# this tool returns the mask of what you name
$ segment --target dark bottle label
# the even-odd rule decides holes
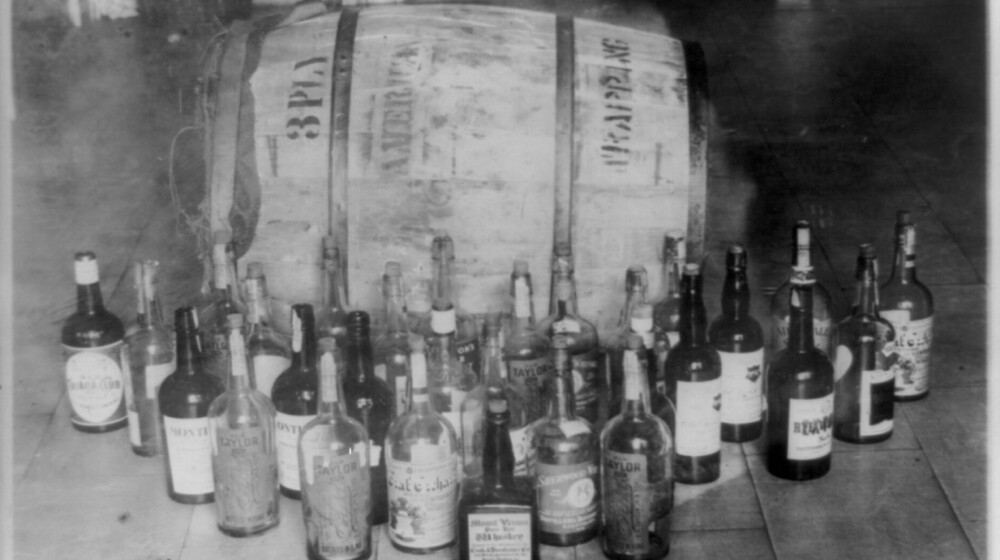
[[[861,371],[861,382],[859,435],[863,437],[881,435],[893,431],[893,421],[895,382],[895,374],[890,370]]]
[[[469,340],[458,340],[455,347],[457,356],[460,361],[468,366],[475,372],[480,372],[480,341],[476,338]]]
[[[573,370],[573,387],[575,399],[575,412],[591,421],[597,420],[591,417],[596,410],[599,391],[600,363],[598,350],[594,349],[583,354],[573,355],[571,359]]]
[[[278,506],[277,477],[278,473],[276,453],[269,453],[264,427],[234,429],[218,428],[216,436],[217,454],[213,463],[218,519],[219,525],[235,529],[248,529],[265,523],[276,516]]]
[[[640,454],[632,454],[606,451],[603,458],[602,489],[603,514],[605,526],[605,549],[612,553],[626,555],[640,555],[650,551],[649,525],[652,520],[652,496],[648,486],[647,456]]]
[[[535,464],[535,481],[538,503],[539,527],[542,532],[564,535],[569,535],[593,529],[597,522],[597,489],[599,470],[596,462],[571,465],[552,465],[539,462]]]
[[[309,466],[305,470],[306,478],[303,482],[303,500],[307,532],[311,541],[315,538],[315,549],[327,559],[355,558],[364,551],[368,543],[370,529],[369,514],[371,506],[370,485],[370,472],[359,453],[346,455],[315,454],[308,458]]]

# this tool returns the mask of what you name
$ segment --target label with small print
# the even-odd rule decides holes
[[[277,511],[277,454],[269,453],[264,427],[250,427],[237,429],[217,428],[215,448],[217,454],[213,461],[217,509],[217,519],[220,526],[229,527],[245,527],[257,525],[266,521]]]
[[[66,356],[65,371],[67,391],[73,414],[72,422],[86,426],[102,426],[118,422],[126,417],[125,390],[123,371],[120,361],[121,341],[109,345],[96,348],[83,348],[63,346]]]
[[[721,377],[710,381],[698,382],[677,381],[676,418],[676,454],[686,456],[702,456],[717,453],[721,448],[721,429],[722,381]]]
[[[163,423],[170,475],[174,491],[179,494],[196,496],[214,492],[211,443],[208,418],[175,418],[164,415]]]
[[[569,535],[589,530],[595,527],[598,521],[597,506],[599,467],[596,462],[571,465],[552,465],[540,462],[535,463],[535,486],[537,494],[539,529],[544,532],[562,535]]]
[[[652,497],[648,487],[647,459],[645,455],[606,451],[603,457],[602,484],[605,549],[616,554],[640,556],[650,551],[650,544],[648,527],[652,519]]]
[[[331,560],[344,560],[356,558],[364,551],[369,541],[370,481],[370,472],[357,452],[344,455],[316,454],[306,457],[308,478],[303,485],[304,504],[308,504],[307,525],[311,538],[315,533],[316,541],[315,548],[325,558]]]
[[[527,398],[529,407],[529,416],[534,418],[542,415],[543,407],[543,393],[545,385],[545,380],[551,373],[553,368],[551,360],[547,358],[528,360],[518,360],[514,359],[508,360],[508,378],[511,383],[520,389]]]
[[[276,415],[276,438],[279,479],[280,485],[290,490],[297,491],[301,490],[300,481],[298,450],[298,439],[304,425],[316,417],[316,415],[292,415],[279,412]]]
[[[172,361],[166,364],[151,365],[145,366],[145,384],[146,398],[151,399],[156,399],[159,388],[163,381],[176,370],[176,362]]]
[[[861,372],[860,414],[859,433],[861,437],[882,435],[892,431],[893,427],[893,407],[895,376],[891,370],[873,370]]]
[[[599,391],[599,374],[600,370],[599,353],[596,349],[586,353],[571,356],[572,373],[575,402],[575,412],[586,417],[586,413],[595,405]]]
[[[531,514],[507,512],[501,513],[469,513],[467,518],[468,542],[468,560],[513,560],[530,559],[532,546],[531,539]]]
[[[290,366],[290,359],[281,356],[267,355],[259,355],[253,357],[254,378],[256,383],[255,388],[270,398],[273,385],[278,376]]]
[[[829,455],[832,449],[833,405],[834,397],[832,393],[823,397],[812,399],[789,399],[787,460],[801,461],[818,459]]]
[[[528,434],[528,425],[519,429],[509,430],[515,464],[514,469],[515,476],[527,475],[527,457],[530,446],[530,442],[527,438]]]
[[[739,425],[759,422],[762,418],[762,395],[764,351],[762,347],[756,351],[744,353],[738,353],[718,351],[721,363],[722,395],[721,422],[725,424]]]
[[[895,376],[895,395],[901,397],[920,396],[929,390],[929,377],[933,327],[933,316],[917,320],[909,320],[909,311],[886,310],[879,313],[893,325],[896,336],[894,349],[896,356],[895,362],[888,364]]]
[[[458,461],[451,455],[432,462],[410,462],[388,459],[387,464],[387,479],[390,516],[389,533],[394,543],[415,548],[434,548],[447,545],[455,541],[459,480]]]

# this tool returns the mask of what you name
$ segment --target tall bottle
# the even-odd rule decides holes
[[[514,304],[510,332],[505,341],[503,349],[511,382],[526,396],[528,423],[542,416],[544,411],[546,380],[551,373],[552,365],[550,360],[548,339],[535,331],[535,319],[531,278],[526,261],[518,260],[514,264],[514,270],[511,276],[511,294]]]
[[[383,276],[382,285],[386,320],[385,327],[380,333],[375,342],[375,371],[377,376],[385,381],[393,392],[393,418],[406,411],[406,386],[408,379],[409,335],[407,309],[403,290],[401,266],[398,262],[390,261],[385,263],[385,272]]]
[[[140,311],[137,316],[141,319],[136,330],[124,339],[127,348],[130,386],[127,397],[130,440],[133,452],[141,456],[158,456],[162,449],[162,429],[157,394],[163,380],[175,371],[176,365],[173,336],[169,328],[163,324],[162,313],[156,289],[156,281],[159,265],[157,261],[147,260],[134,263],[134,274]]]
[[[317,332],[318,337],[333,337],[342,347],[344,342],[347,330],[347,318],[348,312],[345,306],[347,302],[345,291],[340,251],[335,236],[325,236],[322,242],[322,265],[323,269],[322,284],[323,294],[322,307],[318,315]]]
[[[274,382],[281,373],[288,369],[291,364],[289,342],[275,330],[271,318],[267,286],[262,263],[252,262],[247,265],[246,289],[248,300],[247,320],[249,324],[246,339],[246,344],[252,363],[252,379],[257,389],[270,397]]]
[[[896,227],[895,259],[891,278],[882,288],[881,315],[893,325],[896,336],[895,351],[898,357],[892,368],[895,373],[895,399],[902,402],[922,399],[928,395],[932,344],[934,305],[931,291],[916,278],[915,226],[908,211],[898,211]]]
[[[565,336],[557,335],[551,344],[555,371],[549,381],[550,386],[547,415],[533,423],[529,429],[530,445],[528,459],[528,471],[534,487],[539,519],[539,537],[543,544],[554,546],[573,546],[590,540],[596,535],[599,527],[598,513],[600,458],[600,437],[590,423],[576,415],[572,383],[572,364]]]
[[[887,439],[892,435],[893,424],[895,376],[889,365],[895,361],[895,334],[891,324],[879,316],[879,299],[875,250],[871,244],[862,244],[859,248],[857,267],[855,299],[851,315],[844,319],[835,329],[833,343],[835,350],[834,366],[835,394],[834,426],[833,433],[835,438],[854,443],[871,443]],[[867,356],[862,341],[870,338],[872,356]]]
[[[231,314],[244,314],[246,310],[239,297],[235,272],[235,263],[229,258],[233,254],[229,249],[232,245],[231,233],[227,230],[216,230],[213,235],[214,240],[212,258],[213,278],[210,304],[201,322],[204,326],[201,330],[202,344],[206,373],[215,376],[224,383],[228,383],[228,361],[229,357],[227,316]]]
[[[662,290],[654,305],[654,322],[658,345],[662,348],[661,353],[665,359],[664,351],[677,344],[679,340],[680,302],[681,298],[680,286],[682,269],[686,261],[686,243],[684,238],[665,235],[660,258],[662,266],[661,273]]]
[[[485,403],[484,434],[484,452],[482,459],[483,479],[464,484],[458,510],[459,540],[459,556],[460,560],[516,558],[539,560],[538,519],[530,491],[524,484],[518,484],[514,475],[514,454],[509,436],[509,413],[506,399],[501,395],[490,395]]]
[[[386,467],[382,445],[392,420],[393,406],[393,395],[387,384],[375,375],[373,351],[369,327],[370,320],[368,314],[362,311],[353,311],[348,314],[344,348],[346,372],[342,382],[347,413],[364,426],[370,437],[372,505],[372,524],[377,525],[388,521],[388,507],[386,495]]]
[[[794,231],[794,249],[791,279],[782,284],[772,297],[771,307],[772,334],[771,338],[772,354],[788,346],[789,336],[790,314],[789,301],[794,278],[798,270],[809,268],[813,280],[813,304],[812,315],[815,346],[828,355],[831,355],[830,340],[833,329],[833,303],[829,290],[816,280],[811,259],[811,230],[809,222],[803,220],[796,223]]]
[[[302,482],[301,494],[307,541],[307,555],[310,560],[362,560],[370,557],[373,549],[372,544],[370,458],[368,451],[370,439],[363,425],[346,414],[339,379],[343,366],[336,340],[329,336],[319,340],[320,401],[317,415],[302,428],[298,452],[299,478]]]
[[[673,438],[667,423],[650,412],[649,382],[636,354],[642,343],[637,334],[629,337],[627,350],[623,356],[625,367],[622,412],[607,423],[601,433],[601,498],[604,535],[603,552],[609,559],[630,560],[664,558],[669,552],[668,516],[673,504]]]
[[[446,232],[435,237],[432,244],[432,258],[433,280],[431,285],[433,306],[441,309],[451,306],[455,311],[456,322],[455,329],[455,348],[458,358],[474,372],[480,371],[480,352],[479,327],[474,317],[464,312],[458,302],[455,291],[454,268],[455,253],[453,240]],[[429,318],[421,324],[419,331],[425,338],[429,345],[436,338],[432,323],[434,318]]]
[[[276,410],[277,450],[279,473],[279,486],[282,494],[293,499],[300,499],[301,489],[298,447],[299,437],[304,426],[316,417],[319,393],[316,354],[315,321],[312,306],[308,304],[295,304],[291,308],[292,351],[291,364],[273,383],[271,398]]]
[[[432,406],[452,425],[462,442],[462,423],[461,419],[462,405],[469,394],[479,386],[475,373],[464,363],[460,361],[457,354],[456,330],[456,317],[454,308],[443,301],[437,301],[432,309],[431,322],[434,337],[430,343],[427,359],[428,365],[428,383]]]
[[[626,299],[619,318],[619,322],[615,331],[608,339],[605,350],[606,358],[606,370],[608,374],[607,384],[609,388],[609,411],[608,416],[612,417],[618,414],[621,398],[624,374],[622,368],[622,356],[627,347],[627,338],[633,331],[632,327],[634,310],[638,304],[646,304],[648,286],[647,271],[643,265],[632,265],[626,270],[625,287]],[[648,331],[642,324],[636,326]],[[647,347],[652,351],[652,344]]]
[[[755,440],[762,434],[764,419],[763,407],[764,391],[764,335],[761,325],[750,314],[750,290],[747,278],[747,253],[742,245],[734,244],[729,248],[726,258],[727,271],[721,297],[722,314],[711,323],[708,334],[710,344],[718,353],[721,363],[722,389],[721,422],[721,439],[727,442],[742,442]]]
[[[789,345],[773,357],[769,366],[767,388],[768,409],[767,434],[767,467],[769,472],[776,477],[799,481],[817,478],[827,473],[831,464],[833,416],[834,407],[833,368],[825,353],[818,349],[814,342],[813,303],[812,299],[815,282],[810,267],[795,270],[790,291],[790,310]]]
[[[411,343],[411,377],[407,411],[393,421],[385,441],[390,518],[388,531],[392,545],[403,552],[423,554],[451,546],[457,539],[457,510],[461,464],[460,447],[458,437],[451,423],[435,410],[430,401],[427,366],[423,339],[415,338]]]
[[[278,473],[275,432],[275,408],[268,397],[252,387],[249,378],[249,368],[243,335],[243,316],[234,314],[228,316],[230,361],[228,389],[213,401],[208,412],[211,438],[217,524],[221,532],[230,536],[243,537],[261,533],[275,527],[279,522],[279,504]]]
[[[162,417],[166,463],[168,496],[178,503],[195,504],[213,502],[215,493],[212,465],[212,440],[209,427],[209,406],[225,389],[221,380],[214,376],[208,375],[204,368],[198,330],[197,315],[193,307],[181,307],[176,310],[174,316],[177,364],[176,370],[163,381],[158,392],[158,407]]]
[[[720,474],[721,456],[721,415],[722,381],[721,362],[717,351],[709,345],[706,335],[706,314],[702,296],[702,276],[699,264],[687,263],[684,268],[678,344],[670,352],[665,363],[665,377],[669,380],[667,388],[668,396],[676,408],[675,455],[675,481],[691,484],[699,484],[717,480]]]
[[[71,423],[77,430],[96,433],[111,431],[125,427],[127,423],[125,373],[123,352],[124,326],[117,316],[105,309],[99,283],[98,264],[94,252],[84,251],[75,254],[74,272],[77,289],[77,311],[66,319],[61,330],[68,398],[71,406]]]

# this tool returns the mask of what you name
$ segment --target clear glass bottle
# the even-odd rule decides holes
[[[322,281],[323,297],[322,306],[317,318],[317,334],[318,338],[333,337],[343,347],[347,325],[346,294],[339,248],[335,236],[325,236],[322,241],[323,261],[322,259],[323,273]]]
[[[683,236],[674,237],[668,234],[664,238],[660,259],[662,265],[661,274],[661,293],[656,299],[654,305],[654,325],[656,336],[658,353],[661,364],[665,359],[667,351],[679,342],[680,301],[681,297],[680,288],[682,269],[686,261],[686,242]]]
[[[129,434],[133,452],[141,456],[158,456],[162,450],[162,429],[157,394],[163,380],[176,370],[173,335],[170,329],[164,325],[156,285],[159,263],[154,260],[136,261],[133,268],[137,293],[137,299],[142,310],[138,315],[141,319],[136,330],[124,339],[127,348],[130,385],[128,399]]]
[[[191,307],[182,307],[175,310],[175,318],[177,369],[163,381],[158,392],[158,407],[162,416],[168,497],[177,502],[187,504],[200,504],[214,501],[215,490],[212,467],[212,439],[210,434],[208,414],[210,405],[225,389],[221,380],[206,373],[202,359],[196,311]]]
[[[213,279],[210,297],[211,303],[201,313],[200,322],[203,326],[201,333],[205,367],[208,374],[216,377],[226,385],[228,382],[228,361],[229,357],[227,317],[231,314],[246,314],[246,309],[239,296],[235,271],[235,263],[230,260],[232,239],[231,233],[227,230],[218,230],[213,233],[214,240],[212,257]]]
[[[833,339],[834,356],[834,437],[853,443],[871,443],[885,440],[892,436],[893,425],[895,376],[889,365],[895,362],[895,333],[891,324],[879,316],[879,301],[876,254],[872,244],[862,244],[859,248],[857,266],[855,299],[851,314],[836,326]],[[870,358],[866,354],[861,341],[871,337],[874,348],[871,358],[875,361],[870,366],[864,363]]]
[[[801,220],[796,223],[794,231],[794,248],[791,278],[803,273],[799,271],[808,269],[808,273],[813,279],[813,307],[812,314],[814,326],[814,341],[817,347],[829,356],[831,355],[830,341],[834,324],[834,311],[833,302],[829,290],[815,279],[811,257],[811,227],[809,221]],[[771,319],[772,325],[771,342],[772,354],[788,346],[790,318],[789,300],[793,282],[792,278],[779,286],[771,301]]]
[[[899,211],[897,217],[894,267],[890,279],[882,286],[880,314],[893,325],[895,331],[897,360],[892,366],[895,376],[895,400],[901,402],[918,400],[928,396],[932,345],[934,310],[933,296],[929,289],[917,279],[915,241],[915,226],[908,211]]]
[[[461,416],[462,404],[470,393],[479,385],[476,374],[464,363],[459,360],[456,349],[456,319],[454,308],[449,305],[443,308],[438,305],[446,305],[446,302],[437,302],[432,309],[431,322],[435,337],[429,345],[428,359],[428,384],[432,406],[450,422],[461,442],[462,427]]]
[[[271,317],[267,287],[262,264],[258,262],[252,262],[247,264],[247,276],[245,281],[248,303],[246,344],[252,363],[252,381],[258,390],[270,397],[274,382],[281,373],[288,369],[291,363],[291,354],[289,341],[275,330]]]
[[[450,306],[455,310],[456,321],[455,332],[455,348],[458,358],[474,372],[481,371],[480,354],[479,326],[474,316],[463,311],[457,299],[455,291],[454,266],[455,255],[453,239],[445,232],[434,238],[432,245],[432,259],[433,279],[431,287],[432,293],[432,315],[434,308],[444,309]],[[431,346],[436,337],[432,326],[433,318],[429,317],[418,330]]]
[[[438,413],[432,405],[428,389],[428,374],[423,339],[414,339],[411,343],[411,380],[407,411],[392,422],[385,444],[388,476],[387,480],[390,517],[388,531],[392,546],[404,552],[423,554],[453,546],[457,538],[457,511],[460,481],[461,457],[458,436],[451,423]]]
[[[274,406],[268,397],[252,387],[249,378],[249,366],[243,335],[243,316],[236,314],[228,316],[229,331],[228,346],[230,350],[230,371],[228,389],[213,401],[208,411],[212,448],[213,477],[215,486],[216,520],[220,531],[229,536],[244,537],[261,533],[278,525],[280,518]]]
[[[385,264],[382,286],[385,309],[386,322],[375,343],[375,371],[377,376],[385,381],[393,392],[393,419],[406,410],[406,385],[408,380],[409,334],[407,311],[402,283],[401,263],[390,261]]]
[[[603,551],[606,557],[621,560],[641,560],[663,558],[669,553],[668,517],[673,505],[673,438],[667,423],[650,412],[650,387],[636,350],[642,346],[638,335],[631,335],[623,359],[625,366],[622,412],[607,423],[601,433],[601,496],[603,531]]]
[[[499,395],[491,395],[485,403],[484,434],[484,451],[480,468],[483,473],[482,479],[464,482],[458,509],[459,541],[459,559],[464,560],[491,558],[513,558],[539,560],[538,516],[529,488],[514,476],[514,454],[509,436],[509,413],[506,399]]]
[[[343,364],[336,339],[329,337],[319,340],[320,399],[317,416],[302,427],[298,453],[299,476],[307,542],[307,555],[310,560],[363,560],[369,558],[373,552],[371,513],[369,435],[360,422],[353,419],[345,411],[339,379]]]
[[[308,304],[296,304],[291,307],[292,354],[290,367],[278,376],[273,385],[271,396],[276,412],[277,447],[280,491],[284,496],[298,500],[301,495],[298,458],[298,440],[304,426],[316,417],[319,394],[315,329],[315,320],[312,306]]]
[[[70,422],[77,430],[94,433],[106,432],[126,427],[127,422],[126,399],[126,357],[123,344],[125,330],[122,321],[104,307],[99,281],[98,263],[94,252],[84,251],[75,254],[74,273],[77,289],[77,310],[64,321],[61,333],[64,359],[64,373],[67,385],[67,393],[71,408]]]
[[[511,294],[513,301],[513,310],[510,331],[504,342],[503,351],[511,384],[516,385],[525,397],[526,411],[529,423],[539,418],[544,414],[545,392],[547,385],[546,379],[551,373],[552,367],[548,339],[535,331],[535,319],[531,278],[526,261],[516,260],[511,277]]]
[[[557,335],[552,342],[552,352],[555,369],[549,381],[550,387],[547,415],[533,423],[528,430],[530,441],[528,460],[529,476],[533,485],[538,506],[540,541],[549,546],[572,546],[592,540],[599,530],[598,506],[599,501],[600,439],[595,429],[584,419],[577,417],[573,400],[572,377],[572,363],[568,348],[568,341],[561,335]]]
[[[747,277],[747,254],[742,244],[733,244],[728,250],[726,258],[726,274],[721,297],[722,313],[711,323],[708,333],[709,342],[717,352],[721,361],[722,383],[721,433],[722,441],[731,442],[743,442],[755,440],[762,434],[764,421],[764,335],[760,323],[750,315],[750,289]]]
[[[647,271],[643,265],[631,265],[626,272],[625,281],[625,302],[620,315],[618,325],[605,344],[606,368],[608,374],[607,385],[609,389],[609,418],[617,415],[619,411],[618,407],[621,403],[621,394],[623,382],[622,357],[627,345],[627,338],[632,332],[632,322],[634,310],[637,305],[647,303],[648,280]],[[652,349],[651,344],[646,347]]]

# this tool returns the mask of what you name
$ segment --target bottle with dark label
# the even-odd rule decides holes
[[[895,377],[891,368],[897,360],[895,352],[895,333],[891,324],[879,315],[879,299],[877,279],[877,264],[874,247],[870,244],[862,244],[859,249],[856,282],[856,292],[852,313],[836,327],[833,340],[835,351],[834,362],[835,404],[833,433],[835,438],[854,443],[871,443],[887,439],[892,436],[893,425]],[[862,346],[863,339],[871,339],[872,355],[866,356],[867,350]]]
[[[529,488],[524,484],[518,484],[514,476],[514,455],[509,435],[507,400],[501,395],[491,395],[486,400],[484,424],[484,453],[482,457],[483,478],[464,483],[458,510],[459,540],[459,559],[464,560],[476,560],[539,559],[538,520]]]
[[[216,230],[214,234],[212,258],[213,279],[210,297],[211,302],[206,309],[201,310],[200,323],[204,327],[200,330],[206,372],[216,377],[225,384],[228,384],[228,362],[229,358],[227,317],[231,314],[246,314],[246,309],[238,292],[235,271],[235,262],[231,260],[235,253],[232,249],[232,236],[228,230]]]
[[[899,211],[896,226],[896,241],[894,265],[891,278],[882,287],[880,312],[882,316],[892,324],[896,333],[895,350],[897,357],[896,362],[891,367],[895,376],[895,399],[900,402],[918,400],[928,396],[933,329],[934,303],[930,290],[916,278],[915,226],[908,211]]]
[[[625,377],[622,398],[621,413],[606,424],[601,433],[601,502],[604,538],[603,551],[608,558],[623,560],[640,560],[664,558],[669,551],[668,517],[673,505],[673,438],[667,423],[650,413],[649,385],[645,370],[640,364],[637,351],[642,345],[638,335],[630,335],[628,347],[623,356]]]
[[[364,427],[345,412],[339,381],[343,365],[336,340],[331,337],[319,339],[319,379],[320,399],[317,415],[302,427],[297,459],[307,542],[307,555],[310,560],[362,560],[371,557],[373,548],[372,542],[370,465],[368,449],[370,438]]]
[[[659,361],[657,371],[662,371],[662,367],[669,349],[677,344],[679,340],[679,334],[678,329],[680,317],[680,284],[683,267],[686,261],[686,242],[682,235],[665,235],[660,257],[662,266],[661,275],[661,294],[655,299],[653,319],[656,338],[656,353]],[[665,391],[665,381],[657,377],[654,381],[658,391]]]
[[[727,253],[726,262],[727,272],[723,287],[721,299],[722,314],[711,323],[708,335],[710,344],[718,353],[721,363],[721,374],[722,378],[721,439],[728,442],[743,442],[755,440],[762,434],[764,421],[763,401],[764,397],[764,335],[760,323],[750,315],[750,290],[747,278],[747,253],[741,244],[733,244]]]
[[[98,264],[94,252],[85,251],[75,254],[74,274],[77,287],[77,309],[63,324],[61,335],[65,365],[64,369],[73,427],[80,431],[98,433],[124,428],[127,424],[126,381],[124,345],[125,329],[120,319],[104,307],[99,281]]]
[[[431,323],[435,335],[430,344],[427,358],[428,366],[428,384],[432,406],[450,423],[458,436],[461,444],[463,439],[461,415],[463,402],[479,385],[476,374],[458,358],[456,338],[456,318],[454,310],[447,302],[438,300],[432,308]],[[467,462],[463,458],[463,466]],[[462,449],[463,457],[466,450]]]
[[[557,334],[552,343],[554,372],[549,382],[550,388],[547,415],[533,423],[529,429],[530,445],[528,459],[528,469],[534,488],[539,518],[539,537],[542,544],[554,546],[573,546],[591,540],[598,532],[600,442],[598,434],[585,419],[577,417],[573,400],[571,359],[568,349],[568,340]]]
[[[526,398],[528,423],[542,417],[544,410],[546,380],[551,373],[552,364],[550,360],[548,339],[536,332],[531,278],[526,261],[517,260],[514,264],[514,270],[511,276],[511,294],[513,302],[513,309],[510,333],[507,337],[503,348],[511,383],[518,387]]]
[[[141,456],[156,456],[162,452],[162,429],[157,394],[162,381],[176,369],[173,334],[163,323],[162,313],[156,289],[156,279],[160,263],[154,260],[136,261],[133,268],[137,293],[139,323],[136,328],[125,340],[129,367],[127,398],[130,440],[133,452]]]
[[[330,337],[335,338],[342,349],[346,333],[348,312],[345,306],[347,302],[344,287],[340,252],[335,236],[325,236],[322,242],[322,291],[323,295],[322,306],[317,316],[317,338]]]
[[[810,267],[794,269],[789,299],[790,309],[789,346],[775,355],[769,366],[767,388],[768,409],[767,434],[767,468],[771,474],[780,478],[799,481],[821,477],[829,471],[831,460],[834,399],[833,380],[833,368],[825,353],[816,347],[813,338],[814,333],[812,292],[815,282]]]
[[[606,370],[608,374],[607,385],[609,389],[609,416],[613,417],[620,412],[618,408],[621,402],[621,394],[623,382],[622,357],[627,345],[627,338],[632,332],[634,312],[637,305],[646,304],[648,285],[647,272],[644,266],[632,264],[626,272],[625,289],[626,297],[617,328],[614,333],[608,338],[605,349],[606,361]],[[647,330],[641,320],[636,327]],[[652,351],[651,343],[647,348]],[[648,362],[644,357],[644,362],[648,366]]]
[[[298,443],[300,434],[304,426],[316,417],[318,394],[318,373],[316,367],[316,350],[315,321],[312,306],[308,304],[295,304],[291,308],[292,341],[292,355],[290,367],[280,374],[273,384],[271,397],[276,409],[276,435],[280,492],[291,499],[299,499],[301,492],[298,458]]]
[[[830,340],[834,324],[834,313],[833,302],[829,290],[815,279],[815,274],[810,272],[813,282],[813,303],[812,316],[814,331],[813,339],[816,346],[827,355],[831,355]],[[789,305],[792,280],[788,280],[777,289],[771,300],[771,313],[772,329],[771,342],[772,354],[788,346],[790,315]],[[794,248],[792,270],[792,278],[796,274],[795,270],[809,268],[812,272],[811,247],[811,229],[809,221],[797,221],[794,231]]]
[[[162,417],[166,463],[168,497],[180,503],[191,504],[207,503],[214,500],[214,485],[212,467],[212,439],[210,435],[208,414],[210,405],[224,390],[223,383],[217,378],[206,373],[202,362],[196,311],[189,306],[176,309],[174,317],[177,363],[176,371],[163,381],[158,392],[158,407]]]
[[[410,334],[407,317],[407,311],[402,284],[402,274],[400,264],[394,261],[385,262],[385,270],[382,283],[386,319],[384,328],[375,341],[375,375],[385,381],[393,392],[393,418],[406,411],[406,386],[408,379],[409,338]]]
[[[436,411],[431,404],[428,389],[428,376],[423,339],[415,337],[411,342],[411,377],[407,411],[393,421],[385,441],[389,508],[390,514],[388,533],[393,547],[406,553],[425,554],[452,546],[457,538],[457,516],[461,463],[459,440],[452,424]]]
[[[454,242],[446,232],[435,237],[432,244],[432,257],[433,277],[431,288],[433,308],[443,309],[451,307],[455,314],[455,351],[459,359],[474,373],[481,371],[480,356],[479,325],[474,317],[462,310],[455,293],[454,263],[455,259]],[[420,326],[419,331],[424,337],[428,345],[433,345],[436,338],[432,323],[432,317],[426,317]]]
[[[345,374],[342,382],[345,406],[348,414],[363,425],[371,438],[370,452],[372,500],[372,524],[377,525],[388,521],[386,494],[386,469],[382,446],[392,418],[393,406],[393,395],[387,384],[374,375],[373,349],[370,334],[368,313],[361,311],[353,311],[348,314],[346,336],[344,345],[345,365]]]
[[[249,367],[242,330],[244,321],[241,315],[233,314],[228,316],[229,334],[230,365],[229,384],[227,390],[213,401],[208,411],[212,448],[212,461],[215,487],[216,519],[220,531],[230,536],[244,537],[261,533],[279,525],[279,499],[274,406],[267,396],[252,387],[249,381]]]
[[[252,364],[252,381],[260,392],[270,396],[275,379],[291,365],[289,341],[275,330],[271,317],[268,292],[262,264],[258,262],[252,262],[247,265],[246,289],[248,308],[247,314],[248,330],[246,337],[247,348]]]

